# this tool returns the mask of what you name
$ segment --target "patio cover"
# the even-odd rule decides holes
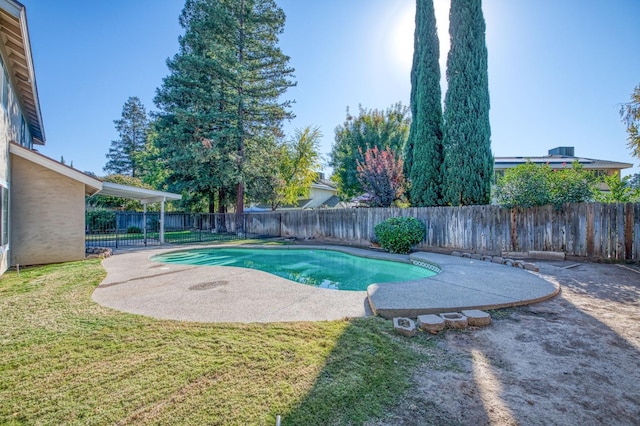
[[[108,182],[102,182],[102,189],[98,191],[98,194],[109,196],[138,200],[143,204],[145,217],[146,215],[146,204],[160,202],[160,224],[159,237],[161,245],[165,242],[164,235],[164,207],[166,201],[175,200],[179,200],[182,198],[180,194],[134,187],[125,185]],[[146,220],[144,221],[145,227],[144,231],[146,235]]]

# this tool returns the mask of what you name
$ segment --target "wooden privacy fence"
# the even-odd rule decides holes
[[[247,225],[251,233],[286,237],[313,238],[336,240],[353,245],[368,246],[373,237],[375,225],[390,217],[414,217],[426,224],[426,237],[417,248],[445,250],[462,250],[496,255],[503,252],[550,251],[564,252],[568,255],[616,260],[640,260],[640,204],[623,204],[582,203],[564,205],[560,210],[550,206],[508,209],[492,206],[409,208],[328,209],[287,211],[249,214]]]

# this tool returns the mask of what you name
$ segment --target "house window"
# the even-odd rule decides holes
[[[20,145],[21,145],[27,148],[31,148],[28,143],[27,139],[26,138],[26,123],[24,118],[21,114],[20,138]]]
[[[2,80],[3,78],[2,87],[2,103],[4,107],[5,111],[8,111],[8,98],[9,90],[8,81],[8,77],[4,68],[3,66],[2,75]]]
[[[609,174],[608,170],[593,170],[592,172],[596,177],[601,178],[608,176]]]
[[[3,246],[8,244],[9,240],[9,190],[4,185],[0,185],[0,244]]]

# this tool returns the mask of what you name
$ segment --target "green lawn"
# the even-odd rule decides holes
[[[12,270],[0,278],[0,424],[274,424],[276,415],[282,415],[282,425],[341,424],[361,424],[384,414],[408,388],[412,368],[418,361],[418,355],[405,340],[393,333],[390,321],[374,318],[347,321],[262,324],[204,324],[157,320],[118,312],[93,303],[90,294],[105,274],[98,260],[56,265],[21,269],[19,278]]]

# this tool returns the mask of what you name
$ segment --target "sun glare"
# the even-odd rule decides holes
[[[397,11],[392,27],[391,42],[391,47],[394,61],[398,67],[404,70],[410,70],[412,65],[414,45],[415,11],[415,2],[406,2],[406,5]]]
[[[415,14],[415,2],[411,1],[405,3],[402,7],[397,9],[395,15],[391,17],[392,21],[391,28],[390,47],[393,59],[396,65],[404,70],[410,70],[412,65],[414,46]],[[444,69],[446,64],[446,60],[450,44],[448,30],[449,25],[448,21],[449,17],[450,0],[434,0],[434,8],[438,35],[440,43],[440,56],[439,61],[442,69]]]

